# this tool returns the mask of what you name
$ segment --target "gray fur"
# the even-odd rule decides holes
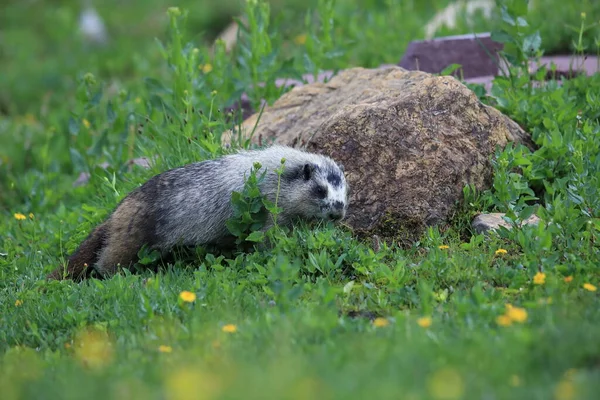
[[[135,261],[136,255],[142,244],[165,253],[176,245],[226,245],[231,243],[232,238],[225,224],[233,212],[230,201],[232,191],[242,191],[245,180],[255,162],[259,162],[268,171],[261,186],[261,193],[274,203],[277,192],[278,176],[275,170],[281,166],[281,159],[285,158],[284,171],[280,183],[278,206],[283,209],[276,223],[287,226],[294,218],[342,220],[347,212],[347,185],[342,168],[328,157],[283,146],[273,146],[262,150],[243,151],[217,159],[194,163],[167,171],[155,176],[127,196],[118,206],[106,222],[101,225],[104,235],[95,235],[100,244],[94,260],[87,254],[72,255],[80,264],[87,258],[103,276],[109,276],[116,272],[116,263],[125,266]],[[80,248],[92,248],[85,241]],[[273,224],[270,217],[266,229]],[[73,264],[72,269],[77,270],[77,266]]]
[[[228,234],[225,223],[232,213],[230,201],[232,191],[242,191],[245,178],[256,161],[260,162],[263,168],[268,170],[260,191],[270,200],[274,202],[277,189],[278,177],[274,170],[280,167],[280,160],[285,157],[285,171],[288,178],[292,173],[292,179],[281,179],[278,204],[283,210],[279,222],[285,226],[293,217],[318,218],[327,218],[328,214],[333,211],[332,202],[336,199],[343,199],[344,206],[340,212],[344,217],[346,209],[346,194],[345,179],[343,187],[333,189],[326,179],[329,170],[343,177],[343,173],[333,161],[324,157],[289,148],[277,146],[261,151],[250,151],[242,152],[219,159],[193,164],[167,172],[161,180],[166,190],[160,190],[155,201],[157,217],[156,233],[161,243],[168,247],[176,244],[181,240],[186,244],[216,243]],[[313,163],[320,169],[308,183],[296,176],[298,170],[307,163]],[[315,183],[326,185],[332,194],[321,201],[310,194]]]

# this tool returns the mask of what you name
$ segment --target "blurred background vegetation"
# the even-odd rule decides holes
[[[36,115],[54,105],[63,103],[68,94],[74,92],[77,77],[89,71],[103,80],[120,82],[144,76],[161,64],[159,49],[153,38],[165,39],[168,24],[166,9],[174,5],[189,12],[187,25],[183,28],[187,38],[198,46],[211,44],[217,36],[244,9],[243,0],[181,0],[176,2],[160,0],[93,1],[83,0],[2,0],[0,7],[0,115],[32,113]],[[339,52],[320,68],[344,68],[351,65],[370,67],[385,63],[397,63],[409,41],[423,38],[423,27],[435,14],[453,1],[447,0],[346,0],[335,2],[335,18],[344,22],[335,24],[335,35],[339,40]],[[534,9],[529,18],[530,25],[539,25],[547,53],[563,53],[572,51],[572,39],[580,25],[580,13],[586,12],[588,24],[600,20],[600,2],[592,0],[580,0],[569,3],[558,0],[536,0],[530,2]],[[270,0],[272,25],[277,27],[277,34],[290,43],[306,30],[305,17],[318,5],[318,0]],[[80,15],[87,3],[91,3],[105,23],[109,37],[108,43],[102,46],[86,43],[78,29]],[[459,18],[456,27],[439,29],[438,35],[488,31],[494,27],[479,11],[469,18]],[[595,53],[597,49],[598,25],[583,33],[588,52]]]

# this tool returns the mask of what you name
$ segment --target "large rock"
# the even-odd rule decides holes
[[[456,203],[461,199],[463,187],[470,183],[482,190],[490,185],[492,172],[490,159],[497,146],[504,147],[509,141],[532,146],[528,135],[515,123],[495,109],[481,104],[474,93],[452,76],[442,77],[392,66],[378,69],[355,68],[343,71],[326,83],[314,83],[294,88],[264,110],[259,122],[257,113],[243,122],[241,134],[246,137],[257,125],[252,137],[252,142],[264,144],[275,142],[304,148],[329,155],[344,165],[351,190],[350,205],[346,222],[357,233],[378,235],[383,239],[409,242],[418,238],[428,226],[445,222]]]

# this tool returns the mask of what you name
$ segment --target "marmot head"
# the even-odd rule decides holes
[[[298,216],[310,219],[322,219],[336,221],[341,220],[345,217],[348,205],[348,188],[344,173],[343,166],[337,164],[331,159],[324,157],[318,163],[311,160],[285,168],[282,178],[292,189],[287,192],[292,195],[286,199],[292,203],[295,212]],[[285,207],[291,204],[281,204]]]

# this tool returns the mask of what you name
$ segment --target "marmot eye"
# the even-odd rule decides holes
[[[318,185],[314,188],[314,192],[317,197],[320,198],[324,198],[326,197],[328,192],[327,187]]]

